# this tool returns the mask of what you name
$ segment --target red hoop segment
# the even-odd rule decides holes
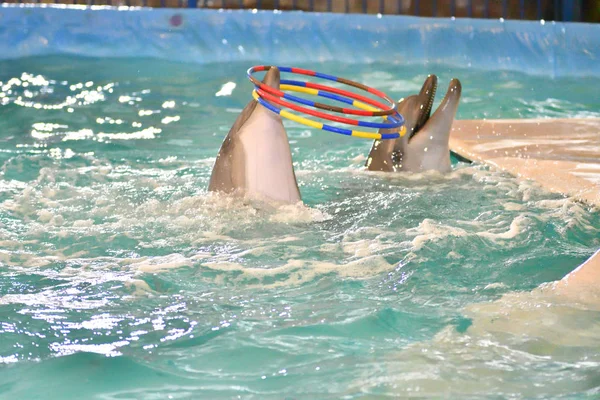
[[[251,75],[255,72],[268,71],[273,67],[264,65],[250,68],[247,72],[247,76],[254,85],[265,92],[269,93],[278,97],[309,105],[313,107],[340,113],[365,116],[389,116],[396,113],[396,103],[382,92],[359,83],[343,78],[339,78],[332,75],[324,74],[309,70],[289,67],[276,67],[282,72],[287,72],[317,77],[346,84],[366,91],[386,100],[390,105],[383,104],[375,100],[345,90],[309,82],[287,81],[280,82],[319,90],[320,91],[341,95],[354,100],[369,104],[380,109],[382,111],[373,111],[357,110],[349,108],[344,108],[312,101],[308,102],[300,98],[288,94],[264,84]],[[337,100],[347,100],[330,95],[318,94],[320,96],[330,98]]]

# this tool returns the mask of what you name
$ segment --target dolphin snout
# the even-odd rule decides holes
[[[453,78],[450,82],[448,90],[448,92],[451,96],[455,96],[460,97],[462,92],[462,86],[460,82],[457,78]]]
[[[269,86],[274,88],[279,89],[280,81],[280,70],[275,66],[271,66],[267,72],[262,82]]]
[[[456,113],[459,103],[462,91],[462,85],[458,79],[455,78],[450,81],[447,92],[438,109],[434,114],[434,116],[439,113],[449,113],[448,118],[454,118],[454,114]]]

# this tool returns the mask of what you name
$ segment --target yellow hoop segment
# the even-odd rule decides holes
[[[282,117],[307,126],[317,129],[323,129],[323,123],[311,120],[297,115],[282,109],[279,113]],[[351,134],[350,136],[367,139],[380,140],[382,137],[381,133],[351,130]],[[279,86],[281,90],[286,90],[300,92],[313,95],[317,94],[319,90],[309,88],[283,84]],[[357,108],[369,111],[380,111],[377,108],[355,100],[352,104]],[[399,132],[400,138],[406,134],[406,127],[402,126]],[[259,101],[259,95],[256,90],[253,90],[252,95],[255,100]],[[387,119],[387,115],[382,118]]]

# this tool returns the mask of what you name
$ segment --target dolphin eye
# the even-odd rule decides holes
[[[392,160],[394,164],[398,164],[401,163],[402,159],[402,153],[399,151],[393,151],[391,155]]]

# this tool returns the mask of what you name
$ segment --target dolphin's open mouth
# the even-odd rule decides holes
[[[422,107],[417,120],[413,131],[411,137],[415,135],[425,124],[430,117],[437,88],[438,81],[436,75],[429,75],[424,84],[418,96],[421,107]]]

